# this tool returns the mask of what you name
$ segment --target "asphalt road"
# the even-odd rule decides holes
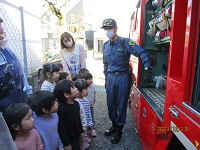
[[[106,94],[104,86],[104,79],[103,70],[102,55],[100,54],[96,54],[94,55],[92,51],[88,51],[87,58],[87,67],[89,70],[93,75],[93,80],[96,87],[97,95],[97,100],[94,107],[95,128],[97,132],[97,137],[93,138],[91,137],[92,141],[90,143],[88,150],[142,150],[140,142],[138,136],[137,132],[136,132],[134,124],[130,114],[129,110],[128,108],[127,115],[127,122],[123,129],[122,140],[117,144],[111,144],[110,140],[112,136],[108,137],[104,136],[104,134],[105,130],[110,128],[111,124],[111,123],[108,117],[106,101]]]

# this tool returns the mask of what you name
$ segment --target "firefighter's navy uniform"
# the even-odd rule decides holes
[[[135,56],[140,57],[145,67],[150,67],[150,62],[147,54],[146,51],[131,40],[127,38],[123,38],[119,37],[112,43],[109,41],[105,42],[103,46],[103,55],[104,71],[106,83],[107,103],[109,115],[110,120],[115,123],[119,126],[123,126],[126,122],[126,118],[127,102],[128,101],[131,84],[131,75],[129,63],[130,57],[131,54]]]
[[[114,138],[110,140],[113,144],[117,144],[120,141],[124,124],[126,124],[126,118],[127,104],[130,92],[131,85],[132,81],[131,73],[129,63],[131,54],[135,56],[140,58],[145,67],[151,67],[149,58],[147,52],[132,40],[128,38],[124,38],[120,37],[117,35],[115,35],[115,40],[113,41],[109,40],[103,44],[103,56],[104,72],[106,84],[104,85],[106,86],[107,100],[108,111],[109,117],[112,122],[112,127],[108,130],[106,130],[105,135],[107,136],[111,135],[115,133]],[[117,26],[115,20],[110,18],[105,20],[104,20],[102,28],[107,32],[107,30],[111,29]],[[108,38],[110,37],[107,34]]]

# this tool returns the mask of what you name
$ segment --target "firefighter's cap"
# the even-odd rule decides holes
[[[101,28],[109,27],[113,27],[117,26],[117,24],[115,20],[111,18],[108,18],[104,20],[102,24],[102,27]]]

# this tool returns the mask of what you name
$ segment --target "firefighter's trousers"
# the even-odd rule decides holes
[[[117,72],[115,73],[108,73],[107,76],[106,84],[107,102],[108,112],[110,120],[115,123],[119,126],[126,124],[126,119],[127,103],[129,98],[131,83],[130,76],[128,73],[122,72]]]

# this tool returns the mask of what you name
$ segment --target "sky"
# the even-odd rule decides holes
[[[136,5],[137,0],[97,0],[84,0],[89,3],[87,4],[93,6],[94,10],[92,10],[90,14],[92,14],[90,20],[94,20],[96,27],[98,28],[103,25],[102,24],[103,20],[107,18],[112,18],[116,20],[118,27],[118,34],[122,36],[128,36],[129,29],[130,23],[130,19]],[[90,12],[90,9],[87,11]]]
[[[111,18],[115,19],[118,25],[118,34],[123,34],[120,36],[128,36],[128,31],[130,24],[130,19],[131,15],[133,12],[137,2],[137,0],[84,0],[86,4],[86,13],[88,20],[89,21],[98,29],[101,25],[103,20],[107,18]],[[23,6],[25,10],[26,10],[37,16],[41,15],[48,7],[43,5],[48,3],[44,0],[6,0],[13,4],[17,6]],[[61,2],[65,0],[57,0]],[[70,0],[73,1],[80,1],[78,0]]]

